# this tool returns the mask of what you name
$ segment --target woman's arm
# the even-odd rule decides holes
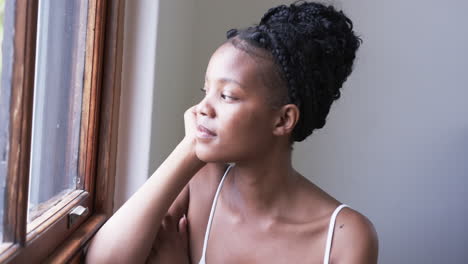
[[[144,263],[149,254],[162,221],[171,205],[182,190],[190,180],[205,164],[197,158],[194,151],[195,142],[194,135],[195,119],[194,106],[185,112],[186,136],[161,165],[136,193],[104,224],[94,237],[87,252],[87,262],[92,263]]]

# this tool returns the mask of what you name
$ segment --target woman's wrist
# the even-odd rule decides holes
[[[196,154],[195,148],[196,146],[196,139],[192,137],[186,137],[188,136],[184,137],[182,141],[180,142],[178,147],[181,147],[182,151],[186,154],[188,159],[190,160],[192,164],[200,169],[207,163],[201,160],[200,160]]]

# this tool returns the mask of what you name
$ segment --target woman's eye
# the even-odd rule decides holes
[[[225,100],[229,100],[233,101],[238,99],[236,98],[225,94],[221,94],[221,96],[220,97]],[[200,89],[206,96],[207,90],[205,88],[200,88]]]
[[[220,96],[224,99],[232,100],[236,100],[236,98],[234,98],[234,97],[223,94]]]

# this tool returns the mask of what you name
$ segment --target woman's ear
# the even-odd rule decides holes
[[[273,134],[277,136],[283,136],[289,134],[291,134],[293,130],[299,119],[300,112],[299,111],[298,107],[294,104],[288,104],[283,106],[278,110],[278,114],[276,118],[274,127]]]

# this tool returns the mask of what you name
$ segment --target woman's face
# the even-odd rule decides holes
[[[212,56],[207,68],[204,88],[205,96],[197,107],[197,139],[196,152],[198,157],[206,162],[240,162],[261,157],[272,145],[274,138],[273,129],[275,124],[276,112],[268,102],[269,91],[262,81],[262,64],[269,63],[263,59],[255,59],[245,52],[235,47],[231,43],[227,42],[219,48]],[[203,126],[214,133],[204,131]]]

